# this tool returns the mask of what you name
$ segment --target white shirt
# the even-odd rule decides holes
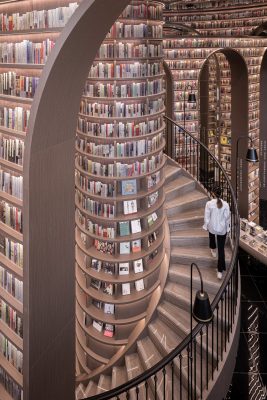
[[[223,204],[221,208],[217,208],[217,199],[212,199],[206,203],[203,229],[207,230],[211,233],[217,235],[225,235],[230,229],[230,211],[228,203],[222,200],[221,200]]]

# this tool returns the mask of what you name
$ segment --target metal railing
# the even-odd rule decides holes
[[[125,399],[140,400],[156,399],[161,400],[191,400],[202,399],[205,391],[208,390],[221,361],[227,356],[226,351],[236,319],[238,292],[238,262],[237,258],[239,235],[239,219],[237,205],[234,192],[229,179],[225,171],[217,160],[201,142],[183,128],[170,119],[166,117],[168,148],[173,150],[172,157],[203,186],[210,195],[215,184],[220,185],[223,193],[222,197],[229,203],[231,211],[231,229],[230,233],[232,253],[228,268],[222,284],[214,298],[211,305],[214,317],[209,325],[197,324],[193,327],[192,336],[188,334],[177,347],[164,357],[159,362],[149,369],[145,370],[142,374],[119,386],[109,391],[90,397],[91,400]],[[188,308],[188,328],[190,325],[190,313]]]

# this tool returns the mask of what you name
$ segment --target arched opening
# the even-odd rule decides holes
[[[247,194],[248,180],[248,166],[244,159],[244,155],[248,145],[245,139],[239,143],[238,160],[236,156],[237,144],[238,138],[242,136],[248,136],[248,75],[246,63],[241,55],[236,51],[232,49],[220,49],[210,55],[203,65],[200,74],[199,82],[200,92],[200,108],[201,140],[208,146],[209,142],[214,144],[212,152],[222,163],[225,169],[229,168],[229,173],[233,186],[238,188],[239,210],[241,216],[247,217],[248,213],[248,198]],[[211,69],[213,74],[214,86],[212,94],[214,105],[212,120],[214,128],[210,130],[211,108],[211,91],[209,86],[211,73]],[[211,171],[209,178],[211,182],[217,184],[216,177]],[[222,96],[229,98],[223,104]],[[230,93],[227,92],[227,86],[229,87]],[[225,85],[226,78],[228,82],[228,85]],[[238,175],[238,182],[235,180]],[[236,166],[238,161],[238,167],[236,170]]]
[[[112,24],[130,1],[118,0],[111,5],[109,0],[89,0],[82,2],[62,32],[45,67],[34,99],[26,142],[24,173],[24,319],[24,398],[28,400],[43,400],[61,398],[73,400],[74,396],[75,332],[74,245],[74,153],[75,131],[81,95],[85,80],[96,53]]]
[[[259,170],[260,188],[260,208],[259,213],[260,225],[267,229],[267,165],[267,122],[266,103],[267,79],[267,52],[265,52],[262,61],[260,73],[260,127],[259,138],[260,160]]]

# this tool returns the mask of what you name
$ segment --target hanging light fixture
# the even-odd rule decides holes
[[[259,161],[257,151],[255,148],[251,147],[249,148],[248,148],[246,156],[246,160],[249,162],[255,163]]]
[[[191,103],[196,103],[196,97],[195,93],[192,93],[192,92],[188,94],[188,101],[186,102]]]

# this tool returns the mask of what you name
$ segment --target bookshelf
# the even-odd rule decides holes
[[[209,2],[200,1],[185,3],[180,1],[167,3],[167,9],[165,12],[165,18],[166,22],[176,22],[186,24],[200,32],[201,35],[210,36],[250,36],[254,30],[266,20],[267,10],[267,6],[266,1],[259,1],[247,0],[242,2],[237,1]],[[216,12],[214,12],[214,7],[216,7]]]
[[[108,368],[117,357],[121,357],[131,346],[152,314],[150,303],[152,298],[156,299],[161,281],[160,277],[165,254],[164,240],[165,236],[163,207],[164,203],[163,150],[165,146],[163,114],[165,110],[163,81],[162,24],[163,5],[155,1],[137,0],[130,3],[110,30],[99,50],[87,78],[82,96],[77,124],[76,147],[76,298],[77,339],[76,352],[79,369],[89,377],[94,376],[104,367]]]
[[[0,329],[0,364],[1,398],[21,400],[23,396],[23,374],[27,367],[23,366],[24,333],[23,278],[23,240],[23,172],[25,145],[24,144],[28,130],[30,111],[43,68],[65,24],[78,6],[78,2],[71,2],[66,0],[34,1],[25,0],[0,4],[0,240],[1,244],[0,261],[0,304],[1,308]]]
[[[172,39],[168,36],[163,43],[166,63],[170,67],[174,82],[174,102],[173,107],[175,119],[181,123],[182,112],[174,111],[180,108],[182,92],[187,79],[193,84],[198,99],[200,94],[200,74],[205,62],[213,53],[220,53],[218,61],[220,66],[220,106],[218,110],[220,117],[220,127],[221,137],[226,136],[227,141],[231,140],[231,146],[221,143],[218,155],[230,174],[228,160],[230,155],[232,164],[235,159],[234,151],[236,138],[245,132],[252,137],[255,147],[259,147],[259,78],[261,60],[267,45],[266,39],[258,37],[195,37],[197,36],[179,38],[174,35]],[[259,167],[242,163],[242,196],[245,200],[242,206],[242,214],[251,220],[258,221],[259,189],[257,178],[259,174]],[[248,69],[248,107],[236,92],[233,92],[238,76],[232,77],[233,62],[229,58],[235,57],[235,63],[244,62],[233,54],[240,54],[244,59]],[[196,110],[189,116],[194,119],[186,121],[186,128],[195,135],[200,135],[200,105],[198,101]],[[245,120],[241,121],[238,116],[241,106],[238,102],[238,97],[242,103],[244,119],[248,118],[248,127]],[[245,86],[239,88],[245,96]],[[234,183],[235,175],[232,170],[231,175]],[[179,71],[184,64],[185,71]],[[233,48],[233,53],[227,51]],[[229,103],[229,95],[231,95],[231,99]],[[208,126],[206,121],[204,127]],[[206,93],[206,100],[209,94]]]

